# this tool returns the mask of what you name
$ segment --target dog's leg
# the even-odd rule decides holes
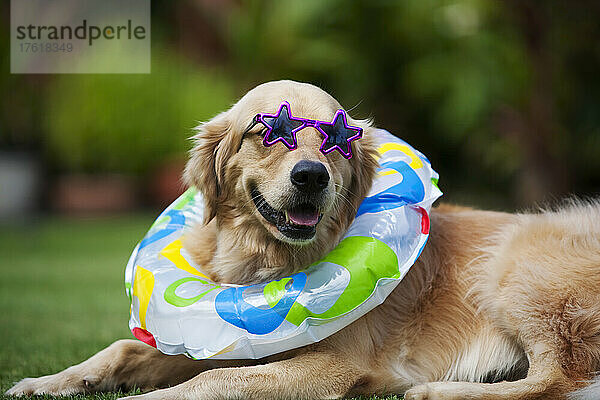
[[[143,400],[164,399],[178,400],[187,399],[191,400],[214,399],[329,399],[340,398],[349,393],[356,387],[366,384],[363,373],[347,359],[341,355],[321,352],[308,352],[289,359],[256,366],[216,369],[204,372],[188,381],[173,387],[138,396],[126,397],[127,400]]]
[[[407,391],[405,395],[405,400],[461,400],[465,399],[480,400],[564,400],[566,394],[583,385],[566,377],[558,362],[558,358],[544,354],[530,360],[531,365],[527,377],[518,381],[493,383],[489,384],[483,383],[455,382],[433,382],[416,386]]]
[[[120,340],[81,363],[56,374],[35,378],[24,378],[5,393],[16,396],[38,394],[65,395],[102,391],[107,391],[137,387],[143,389],[151,389],[180,383],[211,367],[209,363],[202,361],[195,361],[183,356],[166,356],[154,348],[136,340]]]

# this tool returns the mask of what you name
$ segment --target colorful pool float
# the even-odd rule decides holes
[[[211,281],[193,261],[181,244],[186,228],[203,220],[203,202],[201,194],[194,188],[189,189],[160,215],[141,242],[137,245],[127,265],[125,276],[126,290],[131,302],[130,327],[135,337],[168,354],[186,354],[193,358],[238,359],[259,358],[319,341],[343,328],[383,302],[405,275],[425,246],[429,232],[429,211],[432,203],[442,194],[437,186],[438,176],[425,156],[387,131],[379,130],[377,134],[380,167],[372,189],[359,208],[355,219],[338,246],[322,259],[301,272],[275,281],[247,286],[220,284]]]

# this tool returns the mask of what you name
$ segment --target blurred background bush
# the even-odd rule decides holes
[[[551,201],[571,193],[587,196],[598,194],[600,174],[600,2],[578,1],[404,0],[400,1],[282,0],[274,1],[152,0],[152,73],[148,75],[9,75],[9,57],[1,58],[0,165],[22,171],[29,169],[34,185],[27,196],[35,198],[26,213],[42,208],[49,211],[127,210],[139,206],[162,207],[182,190],[178,179],[193,126],[221,111],[255,85],[265,81],[286,78],[314,83],[334,95],[356,117],[373,117],[378,125],[405,139],[427,155],[440,175],[446,201],[510,210]],[[9,4],[3,2],[0,49],[8,55]],[[15,167],[15,154],[30,167]],[[102,205],[98,197],[108,197],[108,205]],[[5,184],[0,190],[6,194],[11,191]]]

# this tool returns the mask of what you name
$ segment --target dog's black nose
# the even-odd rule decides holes
[[[292,183],[301,191],[308,193],[320,191],[327,187],[330,178],[327,170],[323,163],[305,160],[301,160],[292,169],[290,177]]]

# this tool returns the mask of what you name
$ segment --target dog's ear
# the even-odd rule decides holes
[[[203,195],[205,204],[204,215],[204,224],[208,223],[216,216],[218,202],[224,194],[222,185],[227,161],[236,151],[237,146],[233,143],[232,123],[228,111],[217,115],[211,120],[202,124],[196,128],[197,134],[192,137],[194,145],[190,152],[190,156],[183,175],[184,181],[188,186],[195,186]]]

